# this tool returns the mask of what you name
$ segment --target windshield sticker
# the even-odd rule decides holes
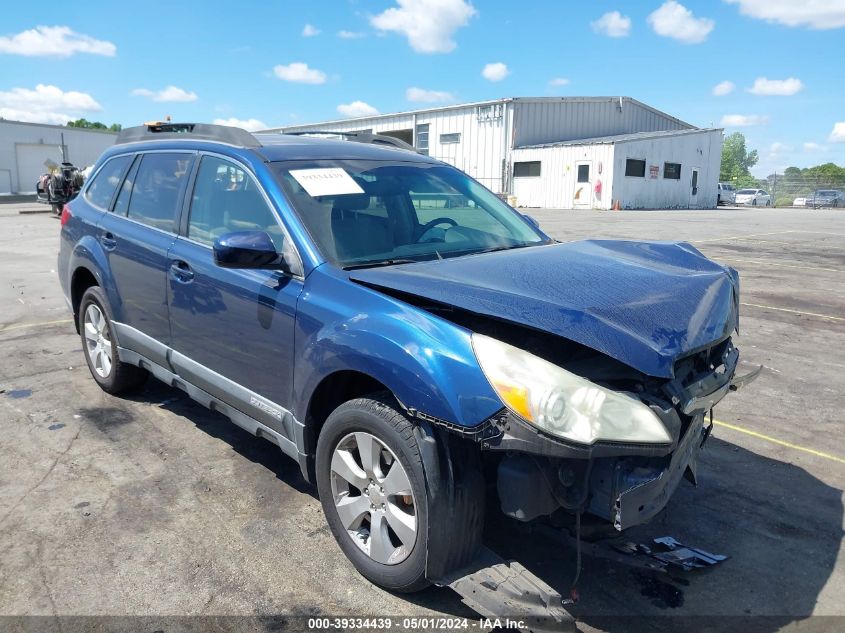
[[[353,178],[342,168],[315,168],[311,169],[289,170],[291,175],[305,190],[310,196],[315,197],[333,195],[340,195],[363,194],[363,190]]]

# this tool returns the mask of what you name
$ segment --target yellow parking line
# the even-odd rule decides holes
[[[73,319],[61,319],[63,320],[58,320],[46,322],[23,324],[18,324],[0,328],[0,333],[14,330],[39,327],[51,325],[64,324],[69,323],[73,323]]]
[[[777,444],[791,449],[804,452],[826,459],[843,464],[845,464],[845,459],[834,455],[788,442],[733,424],[717,420],[713,420],[715,425],[726,428]]]
[[[811,316],[845,322],[845,318],[817,313],[806,312],[758,304],[741,302],[740,305],[784,312],[800,315]]]

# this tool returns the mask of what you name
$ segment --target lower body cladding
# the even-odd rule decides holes
[[[697,454],[709,435],[710,427],[704,427],[704,413],[699,413],[688,420],[673,451],[662,456],[627,455],[586,458],[561,458],[525,453],[508,453],[499,462],[497,470],[497,490],[503,513],[521,521],[529,521],[542,516],[549,516],[560,510],[571,512],[585,511],[609,522],[619,531],[648,522],[664,508],[684,476],[695,484]]]

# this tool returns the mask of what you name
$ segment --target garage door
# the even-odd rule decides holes
[[[45,163],[51,161],[58,165],[62,163],[62,151],[60,145],[32,144],[17,143],[16,147],[17,169],[18,176],[17,193],[34,193],[37,179],[48,170]]]

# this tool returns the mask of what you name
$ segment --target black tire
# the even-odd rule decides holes
[[[768,207],[772,206],[771,205],[771,201],[769,200],[768,199],[765,206]]]
[[[122,362],[118,359],[117,343],[113,334],[112,317],[108,302],[102,290],[97,285],[87,288],[81,299],[78,316],[78,323],[85,359],[93,378],[105,392],[115,395],[135,389],[145,382],[148,376],[148,372],[142,368]],[[95,368],[94,363],[88,350],[88,342],[85,329],[85,316],[88,309],[93,303],[104,317],[106,322],[105,331],[111,350],[111,356],[112,360],[110,370],[105,376],[101,376]]]
[[[752,201],[752,206],[757,206],[757,201],[755,197]]]
[[[422,590],[430,584],[425,575],[428,532],[428,501],[425,474],[412,423],[399,410],[394,400],[387,394],[374,394],[344,403],[329,416],[319,435],[316,456],[316,476],[319,495],[327,522],[341,550],[361,574],[373,583],[391,591],[407,593]],[[357,546],[342,523],[335,505],[331,479],[331,463],[335,449],[344,438],[355,431],[364,431],[376,437],[392,451],[403,467],[411,485],[417,522],[416,540],[412,550],[403,561],[395,564],[383,564],[374,560]],[[460,538],[457,534],[451,538]]]

